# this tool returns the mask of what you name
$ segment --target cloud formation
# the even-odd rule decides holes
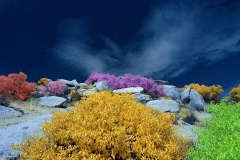
[[[114,74],[116,76],[120,76],[126,73],[130,73],[134,75],[138,74],[144,76],[163,78],[174,78],[189,71],[198,65],[203,64],[212,64],[220,61],[226,58],[240,53],[240,19],[239,2],[229,3],[225,0],[213,2],[211,1],[205,1],[198,4],[195,1],[186,3],[174,1],[170,1],[163,5],[153,8],[150,12],[148,18],[144,20],[142,25],[137,35],[140,40],[130,40],[133,42],[125,46],[120,46],[109,38],[103,35],[99,34],[99,40],[105,44],[104,49],[95,48],[93,39],[88,36],[90,31],[86,28],[92,28],[95,26],[87,26],[86,22],[80,19],[72,19],[64,20],[59,23],[59,40],[56,45],[52,48],[53,57],[57,58],[65,65],[67,65],[76,70],[83,71],[88,75],[94,72]]]

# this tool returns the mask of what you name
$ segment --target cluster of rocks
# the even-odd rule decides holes
[[[41,125],[47,121],[51,121],[51,112],[48,112],[48,108],[52,108],[67,112],[69,108],[73,106],[73,102],[78,100],[87,94],[91,94],[96,91],[100,92],[104,90],[109,90],[108,86],[105,81],[101,82],[97,82],[90,87],[84,83],[79,83],[75,80],[70,81],[62,79],[58,80],[66,83],[68,87],[66,91],[65,97],[51,96],[45,97],[37,92],[33,97],[36,101],[36,107],[45,107],[43,114],[38,114],[33,110],[18,108],[11,106],[0,106],[1,123],[18,118],[14,123],[9,125],[5,124],[1,124],[0,129],[0,135],[1,139],[0,144],[0,160],[6,158],[9,160],[19,157],[19,152],[10,148],[11,143],[20,144],[29,137],[42,133],[41,129]],[[180,134],[189,139],[190,145],[197,143],[197,135],[193,133],[191,129],[192,127],[196,129],[203,128],[202,122],[206,119],[211,120],[211,113],[206,112],[206,106],[209,105],[205,103],[203,97],[193,89],[189,88],[183,91],[175,86],[171,85],[166,81],[159,80],[155,80],[155,83],[163,85],[164,89],[163,91],[167,94],[167,97],[171,97],[171,99],[166,99],[162,98],[158,99],[150,94],[143,92],[143,87],[133,87],[113,90],[113,92],[123,93],[128,92],[133,94],[137,101],[147,106],[150,106],[164,112],[176,113],[178,118],[173,126],[176,128],[176,134]],[[77,98],[73,99],[69,96],[67,96],[72,90],[76,90],[78,93]],[[27,114],[30,118],[21,121],[18,117],[22,117]]]

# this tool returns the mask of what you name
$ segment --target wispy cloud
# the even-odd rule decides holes
[[[240,46],[238,44],[240,40],[240,11],[236,8],[240,7],[240,3],[231,4],[226,1],[219,1],[217,2],[205,1],[196,5],[196,1],[189,3],[176,3],[176,1],[170,1],[164,5],[153,8],[149,14],[148,18],[143,21],[143,25],[139,29],[138,36],[142,39],[138,42],[140,47],[135,47],[134,42],[126,47],[120,46],[109,38],[103,35],[99,36],[101,41],[106,45],[104,49],[94,48],[92,39],[88,36],[89,30],[86,30],[95,26],[86,26],[85,22],[79,19],[63,20],[59,25],[59,33],[60,35],[58,44],[53,47],[54,56],[62,61],[64,65],[67,65],[82,72],[83,71],[88,75],[93,72],[108,73],[118,76],[128,73],[135,75],[138,74],[142,76],[150,76],[167,77],[171,78],[176,77],[191,70],[200,63],[212,64],[234,55],[240,53]]]

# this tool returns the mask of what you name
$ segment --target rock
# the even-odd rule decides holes
[[[192,90],[189,86],[188,88],[184,90],[181,94],[181,101],[185,104],[189,103],[189,108],[192,110],[206,111],[205,110],[206,103],[205,103],[203,98],[202,95],[201,95],[193,89]]]
[[[175,100],[180,98],[180,95],[182,91],[178,88],[172,85],[163,85],[164,89],[163,90],[164,93],[167,93],[167,97],[168,96]]]
[[[202,96],[193,89],[191,89],[190,94],[190,99],[189,106],[191,107],[188,107],[192,110],[204,111],[205,109],[205,105],[206,105],[204,101]]]
[[[181,101],[185,104],[189,103],[190,101],[190,95],[191,87],[189,87],[183,91],[180,96],[181,97]]]
[[[156,84],[167,85],[169,85],[169,82],[168,81],[158,80],[153,80]]]
[[[31,97],[38,98],[45,96],[40,92],[40,91],[36,89],[36,90],[33,96]],[[37,88],[38,88],[38,87],[37,86]]]
[[[104,90],[108,90],[109,89],[108,85],[105,81],[103,82],[96,83],[96,90],[100,92]]]
[[[38,98],[38,102],[42,105],[50,107],[58,107],[62,105],[63,103],[67,101],[67,99],[62,97],[54,96],[50,96],[48,97],[44,97]]]
[[[175,122],[173,126],[176,130],[176,134],[180,134],[189,138],[190,142],[194,144],[197,143],[197,135],[192,132],[191,128],[201,128],[196,126],[197,123],[203,121],[208,118],[211,119],[211,114],[204,112],[205,110],[206,103],[204,103],[203,97],[194,90],[189,88],[183,91],[175,86],[171,85],[166,85],[167,83],[161,80],[155,80],[155,83],[164,83],[163,87],[163,91],[167,94],[166,96],[170,97],[174,100],[166,100],[156,99],[147,93],[143,93],[143,87],[132,87],[113,90],[113,92],[119,93],[123,93],[128,92],[134,95],[136,101],[148,106],[158,109],[160,111],[165,112],[176,113],[179,119]],[[1,139],[5,139],[0,143],[0,156],[4,154],[10,156],[16,156],[16,153],[10,154],[14,151],[9,148],[9,146],[12,142],[19,143],[23,142],[29,136],[34,134],[41,133],[41,131],[39,128],[44,122],[44,120],[50,120],[51,115],[43,115],[32,118],[28,121],[15,125],[9,126],[0,130],[0,135]],[[100,92],[104,90],[108,90],[109,88],[105,81],[101,82],[97,82],[92,85],[88,85],[84,83],[78,83],[75,81],[69,81],[61,79],[59,80],[63,81],[68,84],[67,90],[77,90],[77,92],[79,97],[78,101],[82,97],[95,92]],[[46,97],[41,97],[37,99],[37,101],[41,107],[41,105],[51,108],[56,107],[61,107],[63,103],[67,103],[66,94],[65,97],[52,96]],[[9,113],[7,114],[15,113],[15,111],[11,109],[1,107],[0,110],[1,114]],[[62,109],[67,111],[67,108]],[[33,114],[31,112],[27,114]]]
[[[14,115],[19,116],[23,114],[23,113],[20,112],[12,108],[7,107],[3,106],[0,105],[0,115],[2,118],[5,117]]]
[[[87,94],[91,94],[95,92],[96,90],[97,92],[96,88],[92,88],[94,89],[87,89],[89,90],[85,89],[84,88],[84,92],[81,94],[79,95],[82,96],[86,96]]]
[[[0,105],[7,106],[10,104],[9,100],[5,98],[1,97],[0,100]]]
[[[178,103],[172,100],[153,100],[148,102],[147,101],[146,106],[150,106],[157,109],[158,110],[164,112],[178,112],[179,110]]]
[[[47,121],[50,121],[51,119],[51,115],[46,115],[42,116],[36,117],[26,122],[8,127],[0,130],[0,135],[1,139],[0,144],[0,160],[2,160],[7,157],[19,157],[19,151],[15,150],[13,150],[10,146],[12,143],[17,144],[21,144],[28,138],[35,135],[39,135],[42,133],[41,126],[42,125]]]
[[[189,87],[183,91],[180,96],[181,96],[181,101],[185,104],[189,103],[189,108],[192,110],[205,111],[205,109],[206,103],[205,103],[203,98],[202,95],[201,95],[193,89],[192,89]]]
[[[151,96],[149,95],[139,93],[135,93],[132,95],[134,95],[137,101],[142,103],[145,104],[149,101],[152,100],[153,100]]]
[[[198,140],[198,135],[193,133],[192,131],[192,127],[194,129],[198,129],[198,127],[189,125],[184,125],[180,127],[178,125],[174,125],[174,127],[178,132],[177,131],[178,136],[179,134],[188,139],[189,139],[189,143],[190,143],[189,145],[195,144],[198,142],[197,138]]]
[[[128,87],[130,88],[125,88],[121,89],[113,90],[113,92],[122,93],[126,93],[126,92],[134,94],[135,93],[142,93],[143,92],[143,88],[141,87]]]
[[[78,87],[81,85],[75,80],[77,79],[75,79],[71,81],[63,79],[57,79],[57,81],[60,81],[66,83],[67,86],[72,87]]]

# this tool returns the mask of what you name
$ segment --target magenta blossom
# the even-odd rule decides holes
[[[58,81],[54,81],[50,82],[45,86],[37,89],[41,92],[40,93],[44,94],[44,96],[52,96],[63,95],[65,90],[67,87],[67,86],[64,82]]]

